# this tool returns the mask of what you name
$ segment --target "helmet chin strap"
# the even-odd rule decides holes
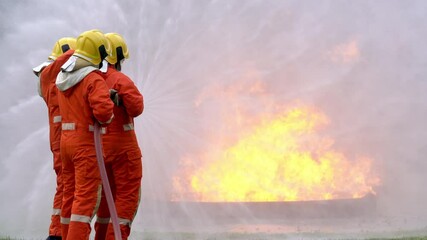
[[[99,50],[101,61],[98,68],[101,69],[103,65],[103,61],[108,55],[107,51],[106,50],[104,45],[100,45],[102,46],[99,46],[98,50]]]
[[[118,71],[121,71],[121,62],[117,62],[115,65],[115,69]]]
[[[121,46],[116,48],[117,59],[117,63],[115,65],[116,70],[121,71],[121,65],[123,62],[125,58],[124,56],[122,47]]]

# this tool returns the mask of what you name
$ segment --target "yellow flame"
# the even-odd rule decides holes
[[[328,123],[327,117],[323,114],[307,108],[297,108],[286,112],[272,120],[265,121],[258,126],[250,133],[245,135],[233,145],[223,150],[208,152],[199,157],[205,161],[200,167],[188,166],[184,175],[189,177],[175,177],[175,189],[179,192],[173,200],[214,201],[280,201],[313,200],[362,197],[368,193],[373,193],[373,187],[379,184],[379,178],[372,174],[371,165],[372,161],[368,158],[362,158],[351,161],[347,160],[343,154],[331,149],[333,142],[330,138],[318,137],[315,132],[319,127]]]

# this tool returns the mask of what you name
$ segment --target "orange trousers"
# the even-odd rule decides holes
[[[120,226],[121,234],[123,240],[128,239],[131,229],[131,224],[136,214],[139,205],[142,174],[142,160],[139,151],[137,153],[130,151],[124,154],[112,156],[106,156],[105,163],[106,169],[116,208]],[[103,191],[100,206],[97,213],[97,219],[95,223],[95,232],[96,230],[95,240],[100,240],[109,239],[114,240],[114,233],[112,224],[110,222],[110,214],[105,196]]]
[[[51,217],[51,223],[49,229],[49,236],[61,236],[61,232],[60,215],[62,203],[63,193],[62,170],[62,165],[60,155],[60,150],[58,149],[54,149],[56,150],[52,150],[53,154],[54,168],[54,170],[56,174],[56,191],[54,196],[53,205],[53,211]]]
[[[81,145],[68,144],[61,140],[61,155],[63,166],[63,178],[64,188],[62,209],[61,213],[62,239],[79,240],[85,240],[89,239],[91,228],[90,224],[93,217],[96,212],[100,202],[102,188],[99,170],[97,163],[96,154],[94,146],[89,144],[81,146]]]

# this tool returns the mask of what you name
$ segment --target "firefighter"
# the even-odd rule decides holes
[[[49,229],[49,235],[47,240],[61,240],[61,235],[60,212],[62,204],[63,191],[62,176],[62,165],[60,155],[61,117],[59,111],[57,96],[57,89],[55,83],[57,74],[59,73],[61,65],[73,54],[76,44],[76,38],[66,37],[58,40],[55,44],[47,62],[43,63],[39,67],[33,69],[34,73],[39,77],[39,93],[45,102],[48,108],[48,113],[50,137],[50,148],[53,154],[53,168],[56,174],[56,190],[53,202],[53,209],[51,217],[51,223]],[[63,54],[66,55],[59,58],[57,58]]]
[[[62,238],[73,240],[88,240],[91,230],[90,223],[98,208],[102,189],[99,168],[98,169],[94,139],[94,125],[96,121],[102,124],[109,124],[113,118],[113,109],[114,103],[110,100],[109,90],[99,70],[102,64],[102,60],[109,54],[109,45],[103,33],[98,30],[90,30],[80,34],[77,38],[75,52],[61,68],[56,80],[56,85],[58,89],[58,101],[62,119],[62,128],[60,148],[62,163],[64,191],[61,213]]]
[[[114,109],[114,119],[108,126],[102,139],[105,156],[105,165],[113,195],[115,202],[122,239],[128,239],[131,229],[131,224],[137,211],[139,204],[142,174],[142,156],[134,129],[134,118],[140,115],[143,110],[143,97],[134,83],[130,78],[121,72],[121,65],[125,59],[129,57],[128,49],[123,37],[116,33],[108,33],[104,35],[109,41],[112,51],[112,55],[105,58],[108,63],[108,68],[105,74],[105,80],[110,90],[111,98],[115,104]],[[114,239],[114,234],[107,203],[105,197],[105,193],[103,195],[95,224],[95,240]]]

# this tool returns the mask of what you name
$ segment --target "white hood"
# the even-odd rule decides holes
[[[96,68],[91,66],[87,66],[71,72],[65,72],[61,71],[57,76],[56,81],[56,85],[60,91],[65,91],[78,83],[91,72],[99,69]]]
[[[38,76],[39,74],[42,70],[53,62],[52,60],[47,60],[49,61],[46,61],[37,66],[32,69],[35,75]]]

